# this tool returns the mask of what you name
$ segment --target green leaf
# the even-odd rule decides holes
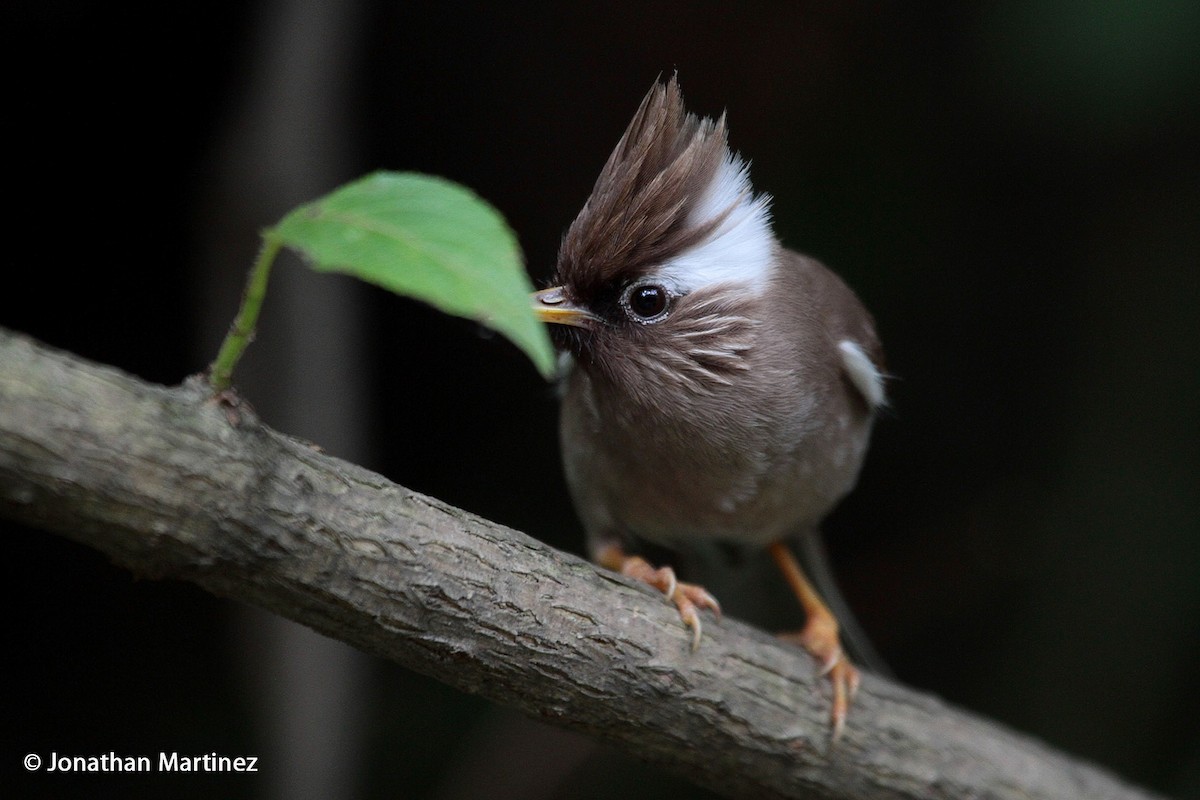
[[[553,351],[543,323],[534,316],[529,297],[532,290],[515,236],[496,209],[467,189],[445,179],[413,173],[378,172],[341,187],[322,198],[294,210],[282,219],[273,232],[288,246],[300,252],[316,270],[348,273],[402,295],[418,298],[448,313],[473,319],[505,335],[529,356],[544,377],[553,374]]]

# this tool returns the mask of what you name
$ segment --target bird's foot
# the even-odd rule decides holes
[[[681,619],[692,631],[691,649],[696,651],[702,636],[702,624],[698,613],[700,609],[711,609],[719,619],[721,611],[718,601],[702,586],[678,581],[673,569],[668,566],[655,568],[642,557],[621,554],[617,563],[603,563],[624,575],[643,582],[662,591],[677,607]]]
[[[833,689],[833,700],[831,708],[831,739],[834,743],[842,736],[850,703],[857,691],[860,679],[859,671],[845,656],[840,642],[838,622],[812,586],[789,549],[781,542],[775,542],[768,547],[770,553],[799,600],[807,616],[805,627],[797,633],[780,634],[781,638],[798,644],[814,657],[820,666],[821,674],[831,682]]]
[[[842,736],[850,703],[857,691],[860,680],[859,670],[851,663],[844,653],[839,640],[837,623],[832,615],[813,615],[802,631],[779,634],[780,638],[801,646],[817,661],[822,676],[829,680],[833,689],[833,701],[831,707],[831,739],[835,742]]]

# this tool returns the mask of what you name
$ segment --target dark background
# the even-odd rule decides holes
[[[7,222],[0,324],[155,381],[174,384],[211,360],[257,246],[256,232],[295,205],[374,168],[429,171],[469,185],[503,211],[518,234],[535,281],[548,278],[559,239],[651,81],[677,70],[690,108],[712,116],[728,109],[732,145],[752,160],[755,187],[771,194],[780,238],[836,268],[874,310],[889,358],[893,412],[881,421],[859,488],[828,523],[828,542],[847,597],[899,678],[1168,794],[1200,798],[1200,534],[1197,284],[1200,217],[1200,5],[1179,2],[841,3],[309,3],[108,4],[66,1],[5,4]],[[4,581],[9,610],[3,768],[23,796],[321,797],[706,797],[675,778],[523,720],[388,664],[349,653],[189,585],[139,581],[74,542],[4,524]],[[508,342],[406,300],[281,262],[240,385],[268,423],[364,463],[395,480],[578,553],[583,543],[558,468],[553,394]],[[23,754],[156,753],[260,754],[264,770],[241,777],[25,775]]]

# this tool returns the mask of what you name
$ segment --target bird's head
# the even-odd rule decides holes
[[[539,317],[553,325],[554,340],[591,374],[629,388],[649,383],[706,392],[732,383],[731,376],[746,368],[746,354],[753,344],[758,320],[754,307],[770,287],[778,246],[770,226],[769,197],[753,194],[746,164],[728,148],[724,119],[701,118],[686,111],[676,79],[654,85],[603,168],[589,198],[561,242],[553,286],[535,293],[533,303]]]

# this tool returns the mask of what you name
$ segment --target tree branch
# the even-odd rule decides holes
[[[843,739],[828,749],[827,699],[806,655],[732,619],[706,625],[704,642],[695,654],[672,606],[651,591],[521,534],[414,492],[262,426],[251,414],[213,402],[200,380],[167,389],[85,361],[0,329],[0,513],[90,545],[141,576],[190,580],[214,593],[262,606],[354,646],[544,720],[590,734],[729,796],[859,798],[1149,798],[1100,770],[921,694],[870,675],[865,676]]]

